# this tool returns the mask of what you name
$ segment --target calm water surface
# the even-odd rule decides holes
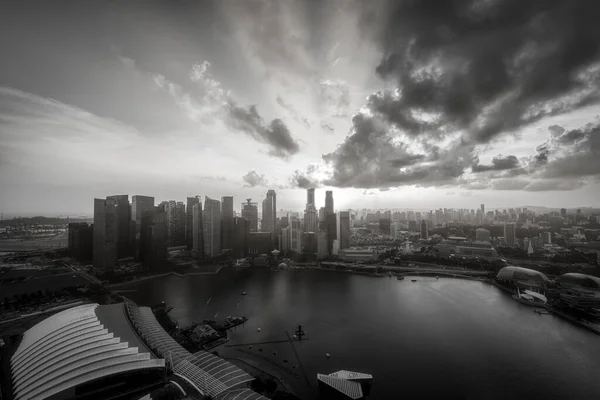
[[[208,318],[222,320],[228,316],[247,316],[250,321],[230,332],[231,344],[286,339],[285,330],[291,332],[301,323],[309,340],[295,345],[312,386],[311,390],[304,381],[279,372],[298,394],[308,398],[314,394],[317,373],[329,373],[342,369],[371,373],[374,377],[372,399],[424,398],[465,399],[596,399],[600,397],[600,337],[551,315],[537,315],[529,308],[516,303],[509,295],[490,285],[481,282],[447,279],[418,278],[419,282],[345,274],[340,272],[295,270],[280,271],[223,269],[219,275],[157,278],[132,284],[125,295],[141,305],[151,305],[164,301],[174,306],[171,316],[182,326]],[[297,363],[289,343],[254,346],[252,352],[289,366]],[[220,355],[238,357],[253,357],[231,348],[218,347]]]

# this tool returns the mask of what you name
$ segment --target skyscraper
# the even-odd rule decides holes
[[[304,232],[317,232],[318,230],[318,220],[317,211],[313,208],[305,210],[304,217]]]
[[[515,246],[516,234],[516,224],[514,223],[505,223],[504,228],[504,238],[506,243],[509,247],[513,247]]]
[[[486,205],[482,204],[480,206],[482,214],[485,216],[485,206]]]
[[[275,230],[276,216],[276,194],[274,190],[269,190],[266,197],[262,203],[262,211],[261,232],[272,232]]]
[[[478,241],[482,241],[489,242],[490,240],[490,231],[486,229],[482,228],[478,228],[477,230],[476,228],[476,240]]]
[[[428,227],[427,222],[424,218],[421,222],[420,227],[420,235],[421,239],[428,239]]]
[[[118,228],[117,233],[117,258],[124,258],[131,255],[131,235],[130,230],[131,226],[130,222],[131,218],[131,206],[129,202],[129,195],[113,195],[106,198],[116,202],[116,209],[118,222],[117,223]]]
[[[233,242],[232,253],[234,257],[242,258],[246,256],[247,250],[247,243],[248,235],[250,227],[247,219],[242,217],[233,217]]]
[[[327,248],[328,254],[333,254],[333,242],[337,239],[336,218],[336,213],[327,213],[326,216],[326,222],[325,220],[326,228]]]
[[[307,199],[306,210],[311,209],[316,207],[315,204],[315,190],[314,188],[310,188],[308,189],[307,190]]]
[[[192,249],[196,257],[200,259],[204,257],[204,244],[203,235],[204,231],[203,218],[203,212],[201,203],[197,203],[193,204],[192,209],[192,220],[191,222],[192,228],[190,233],[192,238]]]
[[[108,272],[114,270],[116,264],[117,254],[118,220],[117,201],[113,199],[94,199],[94,217],[93,240],[93,267],[107,273]]]
[[[184,202],[177,202],[176,208],[177,210],[177,231],[176,238],[177,245],[185,245],[186,218],[186,210]]]
[[[325,204],[325,213],[326,215],[333,214],[334,210],[334,206],[333,195],[332,191],[326,191]]]
[[[296,251],[294,252],[300,253],[302,249],[302,243],[301,239],[302,231],[302,225],[300,220],[296,217],[292,217],[290,221],[291,233],[291,250]]]
[[[139,261],[143,258],[142,251],[144,245],[141,233],[143,228],[143,216],[150,214],[154,214],[155,209],[154,204],[154,197],[137,195],[133,195],[132,198],[132,210],[131,217],[134,224],[134,231],[131,235],[133,238],[133,254],[135,259]]]
[[[317,234],[317,259],[321,260],[327,257],[330,253],[328,247],[328,232],[326,232],[322,231]]]
[[[142,232],[144,229],[144,217],[150,215],[154,215],[154,197],[137,195],[132,197],[131,202],[131,218],[134,223],[134,231],[131,235],[133,238],[133,256],[138,261],[142,261],[145,253],[144,248],[146,245],[142,236]]]
[[[234,219],[233,210],[233,196],[225,196],[221,198],[221,245],[222,249],[233,249],[233,217]]]
[[[251,201],[251,199],[247,199],[247,203],[242,203],[242,211],[241,213],[242,217],[247,219],[249,226],[249,231],[254,232],[258,231],[258,210],[257,203]]]
[[[142,234],[144,246],[143,249],[144,253],[142,258],[143,264],[149,271],[158,272],[162,270],[165,266],[167,258],[167,252],[168,233],[167,224],[167,212],[156,208],[153,212],[148,212],[144,215],[142,224],[143,228]]]
[[[205,257],[215,257],[221,253],[220,235],[221,225],[221,206],[219,201],[210,198],[206,195],[203,217]]]
[[[339,241],[339,248],[341,249],[350,248],[350,211],[340,211],[339,214],[339,237],[337,238]]]
[[[201,200],[199,195],[192,197],[187,197],[186,212],[186,246],[188,250],[192,250],[194,248],[193,243],[193,209],[194,205],[199,204]]]

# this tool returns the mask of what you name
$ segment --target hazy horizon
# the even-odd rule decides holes
[[[303,1],[123,1],[119,2],[58,0],[50,2],[24,0],[11,3],[0,16],[0,212],[7,214],[90,214],[94,199],[117,193],[148,194],[158,199],[183,201],[188,196],[235,196],[236,210],[246,197],[261,202],[269,188],[277,191],[278,207],[301,210],[306,200],[303,188],[318,186],[317,205],[324,203],[324,189],[334,190],[335,208],[476,208],[483,202],[488,209],[518,207],[528,204],[557,208],[600,206],[600,7],[593,1],[561,2],[530,0],[420,2],[339,0],[323,2]]]

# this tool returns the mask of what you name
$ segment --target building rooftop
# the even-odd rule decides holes
[[[35,325],[24,334],[23,339],[10,361],[14,395],[15,399],[47,398],[86,383],[110,376],[137,370],[157,369],[165,367],[165,360],[155,358],[141,342],[129,325],[122,304],[117,307],[94,304],[85,304],[57,313]]]

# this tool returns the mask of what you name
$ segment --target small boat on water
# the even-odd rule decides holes
[[[397,280],[404,280],[404,276],[397,276]]]
[[[415,279],[410,280],[414,283],[415,282],[417,282],[417,280]]]
[[[248,292],[244,291],[240,294],[243,295],[247,295],[247,293]]]
[[[536,313],[541,315],[542,314],[549,314],[549,311],[545,309],[538,309],[540,308],[534,310],[535,313],[536,311]]]

